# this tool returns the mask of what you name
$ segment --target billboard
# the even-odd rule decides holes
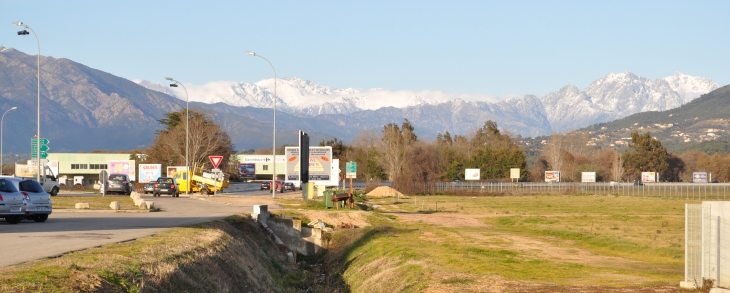
[[[693,172],[693,182],[696,183],[707,183],[707,172]]]
[[[117,160],[111,161],[111,159],[108,163],[108,174],[127,174],[131,181],[136,181],[136,170],[135,161],[131,160]]]
[[[641,182],[648,183],[652,183],[656,182],[656,172],[642,172],[641,175]]]
[[[479,180],[480,178],[480,169],[465,169],[465,180]]]
[[[329,181],[331,176],[332,156],[332,150],[331,146],[326,146],[322,147],[309,147],[309,181]],[[299,147],[286,147],[285,150],[286,172],[285,181],[301,181],[299,178]]]
[[[166,177],[173,177],[175,172],[180,171],[186,170],[187,169],[186,166],[168,166],[166,170]]]
[[[591,183],[596,182],[596,172],[582,172],[582,180],[581,182],[587,183]]]
[[[510,171],[510,178],[513,179],[519,179],[520,177],[520,168],[511,168]]]
[[[162,172],[161,164],[139,164],[139,178],[140,178],[139,182],[142,183],[154,182],[161,176]]]
[[[545,182],[560,182],[560,171],[545,171]]]
[[[256,163],[239,163],[238,166],[238,174],[240,178],[253,179],[256,177],[255,167]]]

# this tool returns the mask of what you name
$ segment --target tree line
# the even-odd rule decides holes
[[[638,181],[641,172],[659,172],[661,181],[678,182],[692,182],[692,172],[707,172],[712,174],[712,178],[721,181],[730,181],[730,155],[709,154],[696,150],[691,150],[679,155],[668,152],[661,142],[646,132],[632,131],[628,149],[622,152],[612,148],[604,149],[588,144],[591,139],[586,132],[574,132],[566,134],[553,134],[543,145],[539,157],[528,165],[525,152],[518,144],[515,136],[500,131],[496,122],[488,120],[479,128],[466,135],[455,135],[448,132],[439,133],[435,141],[420,140],[415,133],[415,126],[406,118],[401,124],[389,123],[380,130],[363,130],[348,144],[336,138],[319,142],[321,146],[332,146],[334,158],[339,158],[341,171],[348,160],[358,162],[357,178],[372,181],[387,180],[411,193],[424,192],[418,187],[438,181],[465,180],[465,169],[472,168],[480,169],[481,180],[510,181],[510,168],[520,168],[520,181],[544,181],[544,171],[561,171],[561,181],[581,181],[581,172],[596,172],[596,181]],[[236,175],[235,147],[227,133],[215,123],[210,113],[192,111],[188,113],[184,110],[168,113],[159,121],[164,127],[149,147],[132,151],[131,159],[139,160],[136,154],[145,154],[147,158],[143,163],[160,163],[164,166],[179,166],[185,164],[185,137],[189,135],[189,165],[194,169],[211,167],[207,157],[212,154],[222,155],[221,168],[228,174]],[[242,153],[271,154],[269,149],[243,150]],[[285,146],[277,147],[277,154],[283,154]],[[189,131],[186,135],[186,113],[189,120]]]

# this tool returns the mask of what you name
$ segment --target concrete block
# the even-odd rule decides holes
[[[114,210],[118,210],[120,209],[120,205],[118,201],[112,201],[110,204],[110,208]]]
[[[142,208],[144,208],[145,200],[143,199],[134,199],[135,206]]]
[[[75,205],[75,209],[90,209],[90,207],[88,203],[76,203]]]
[[[154,202],[150,201],[145,201],[146,207],[146,209],[154,209]]]

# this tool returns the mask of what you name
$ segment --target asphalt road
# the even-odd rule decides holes
[[[154,201],[156,206],[162,208],[161,212],[137,213],[119,213],[107,211],[71,211],[55,210],[46,222],[41,223],[25,220],[18,224],[12,225],[0,220],[0,267],[18,264],[41,258],[57,256],[67,252],[80,250],[105,244],[121,242],[152,235],[166,228],[190,225],[221,218],[238,213],[252,213],[252,206],[231,206],[182,196],[178,198],[164,197],[154,197],[147,195],[142,198]],[[253,191],[226,194],[226,196],[267,196],[267,191]],[[77,196],[80,194],[64,193],[58,196]],[[88,196],[100,196],[86,193],[81,194]]]

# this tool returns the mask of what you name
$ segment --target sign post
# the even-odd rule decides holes
[[[354,193],[353,192],[353,186],[352,179],[357,177],[356,176],[357,168],[357,163],[355,162],[349,161],[351,162],[346,162],[346,177],[350,179],[350,194]]]
[[[47,158],[49,149],[48,144],[50,141],[46,138],[41,138],[40,141],[40,147],[38,146],[39,140],[36,138],[32,138],[31,141],[31,158],[36,159],[38,158],[38,153],[40,148],[40,158],[45,159]]]
[[[218,168],[218,167],[221,162],[223,158],[223,156],[221,156],[211,155],[210,157],[209,155],[209,160],[210,160],[214,168]]]

